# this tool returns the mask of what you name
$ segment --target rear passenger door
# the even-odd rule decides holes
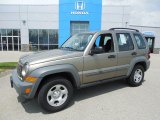
[[[137,53],[136,53],[134,44],[130,33],[129,32],[127,33],[119,32],[119,33],[117,32],[115,36],[116,36],[118,48],[118,63],[116,76],[123,76],[127,75],[128,70],[130,65],[131,60],[135,57],[136,57]]]

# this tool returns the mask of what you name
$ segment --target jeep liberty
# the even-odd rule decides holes
[[[105,31],[95,32],[89,32],[76,34],[72,36],[58,49],[47,51],[43,51],[35,53],[21,57],[18,63],[17,68],[12,74],[10,79],[11,83],[11,86],[15,88],[19,95],[24,97],[26,99],[32,99],[36,97],[38,98],[38,102],[41,107],[47,111],[52,112],[56,112],[65,109],[72,99],[74,89],[77,89],[98,84],[110,81],[123,79],[127,80],[128,84],[133,87],[141,85],[143,81],[145,71],[149,68],[150,64],[149,58],[150,58],[148,45],[144,37],[138,30],[126,28],[114,28]]]

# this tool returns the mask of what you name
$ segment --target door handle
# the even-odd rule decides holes
[[[138,53],[134,52],[130,54],[133,56],[138,55],[136,54]]]
[[[108,57],[109,59],[112,58],[116,58],[116,55],[109,55]]]

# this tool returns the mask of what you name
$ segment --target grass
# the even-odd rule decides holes
[[[5,71],[9,69],[13,69],[16,68],[17,64],[17,62],[4,62],[0,63],[0,72],[1,72]]]

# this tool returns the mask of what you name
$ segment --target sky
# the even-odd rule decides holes
[[[136,25],[149,26],[160,27],[160,0],[103,0],[104,4],[111,5],[130,5],[131,7],[131,11],[129,24],[132,25]]]
[[[131,6],[131,11],[129,24],[132,25],[152,26],[156,27],[160,27],[160,0],[103,0],[103,4],[110,5],[127,5]],[[60,0],[0,0],[0,4],[58,4],[58,1]]]

